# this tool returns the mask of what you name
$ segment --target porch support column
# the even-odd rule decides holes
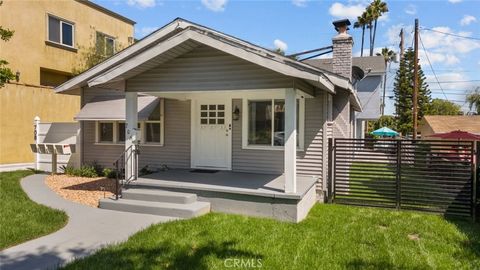
[[[285,193],[296,193],[296,144],[296,135],[297,131],[296,129],[297,125],[296,122],[297,118],[296,99],[296,89],[285,89],[285,122],[284,161],[285,190]]]
[[[132,180],[137,179],[138,173],[137,159],[135,154],[133,150],[137,148],[134,147],[138,144],[138,108],[138,96],[137,92],[125,92],[126,102],[126,127],[125,135],[126,133],[125,144],[125,180]]]

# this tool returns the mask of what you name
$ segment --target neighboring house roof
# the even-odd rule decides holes
[[[194,42],[209,46],[285,75],[302,79],[314,86],[334,94],[336,86],[347,90],[352,94],[350,99],[354,108],[361,111],[361,105],[350,81],[340,75],[332,74],[298,61],[286,57],[242,40],[185,20],[178,18],[154,32],[136,43],[99,64],[75,77],[56,88],[56,92],[62,92],[74,90],[86,86],[92,86],[106,84],[123,80],[140,73],[147,69],[172,59],[178,56],[171,53],[171,49]],[[177,50],[182,54],[186,51]]]
[[[125,96],[119,96],[115,97],[109,96],[100,96],[95,98],[84,106],[74,119],[77,121],[96,121],[100,120],[121,121],[126,119],[125,103]],[[159,102],[159,98],[152,96],[138,96],[138,118],[140,121],[147,120],[150,115],[158,104]]]
[[[364,71],[365,75],[370,74],[381,74],[385,73],[385,64],[383,56],[371,56],[367,57],[352,57],[352,65],[358,67]],[[318,68],[331,72],[333,71],[333,67],[332,58],[321,58],[319,59],[311,59],[303,61],[305,63]]]
[[[99,5],[94,3],[94,2],[87,0],[75,0],[90,7],[98,10],[111,16],[121,20],[132,25],[136,24],[136,22],[128,18],[110,10]]]
[[[439,133],[444,133],[453,131],[458,130],[464,131],[476,134],[480,134],[480,115],[464,116],[446,116],[428,115],[423,118],[422,122],[422,126],[429,126],[432,130],[434,134]]]
[[[381,88],[382,76],[378,75],[371,75],[367,76],[358,82],[356,86],[358,96],[362,105],[362,112],[357,113],[356,118],[362,120],[374,120],[380,118],[380,113],[381,97],[380,99]]]

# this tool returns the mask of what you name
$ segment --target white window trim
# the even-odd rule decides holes
[[[164,100],[163,97],[160,101],[160,120],[150,121],[139,121],[140,127],[140,145],[155,146],[164,146],[164,133],[165,135],[164,128]],[[102,120],[98,121],[95,121],[95,145],[125,145],[125,142],[119,140],[119,134],[118,129],[120,123],[125,123],[125,121],[117,121]],[[146,142],[145,129],[146,131],[146,123],[160,123],[160,142]],[[113,141],[100,141],[100,123],[113,123]]]
[[[49,42],[57,44],[61,46],[63,46],[71,48],[75,48],[75,23],[72,22],[55,15],[48,13],[47,12],[46,23],[47,28],[46,26],[47,31],[46,40]],[[49,17],[51,17],[59,20],[60,22],[60,30],[59,28],[60,34],[60,42],[53,41],[49,39]],[[64,44],[63,41],[63,31],[62,24],[67,24],[72,26],[72,45]]]
[[[271,100],[272,102],[275,100],[285,100],[284,96],[281,98],[275,97],[271,98],[260,97],[256,98],[244,98],[242,101],[242,149],[259,150],[284,150],[284,146],[274,146],[273,143],[270,145],[248,145],[248,122],[249,116],[248,103],[251,101],[265,101]],[[305,123],[305,98],[297,97],[297,99],[299,102],[299,115],[298,117],[299,121],[298,125],[297,136],[299,140],[299,144],[297,147],[297,151],[304,151]],[[273,141],[273,135],[272,138]]]

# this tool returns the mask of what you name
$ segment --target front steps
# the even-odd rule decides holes
[[[181,218],[190,218],[199,216],[210,212],[210,203],[197,201],[197,197],[195,194],[175,192],[158,189],[141,189],[133,188],[122,191],[122,199],[116,200],[108,198],[100,200],[99,208],[120,211],[166,216]]]

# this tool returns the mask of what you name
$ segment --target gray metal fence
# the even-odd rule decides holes
[[[336,203],[394,208],[436,212],[443,214],[475,218],[475,203],[476,199],[475,184],[475,148],[473,142],[465,141],[424,140],[368,139],[334,139],[329,142],[329,173],[329,199]]]

